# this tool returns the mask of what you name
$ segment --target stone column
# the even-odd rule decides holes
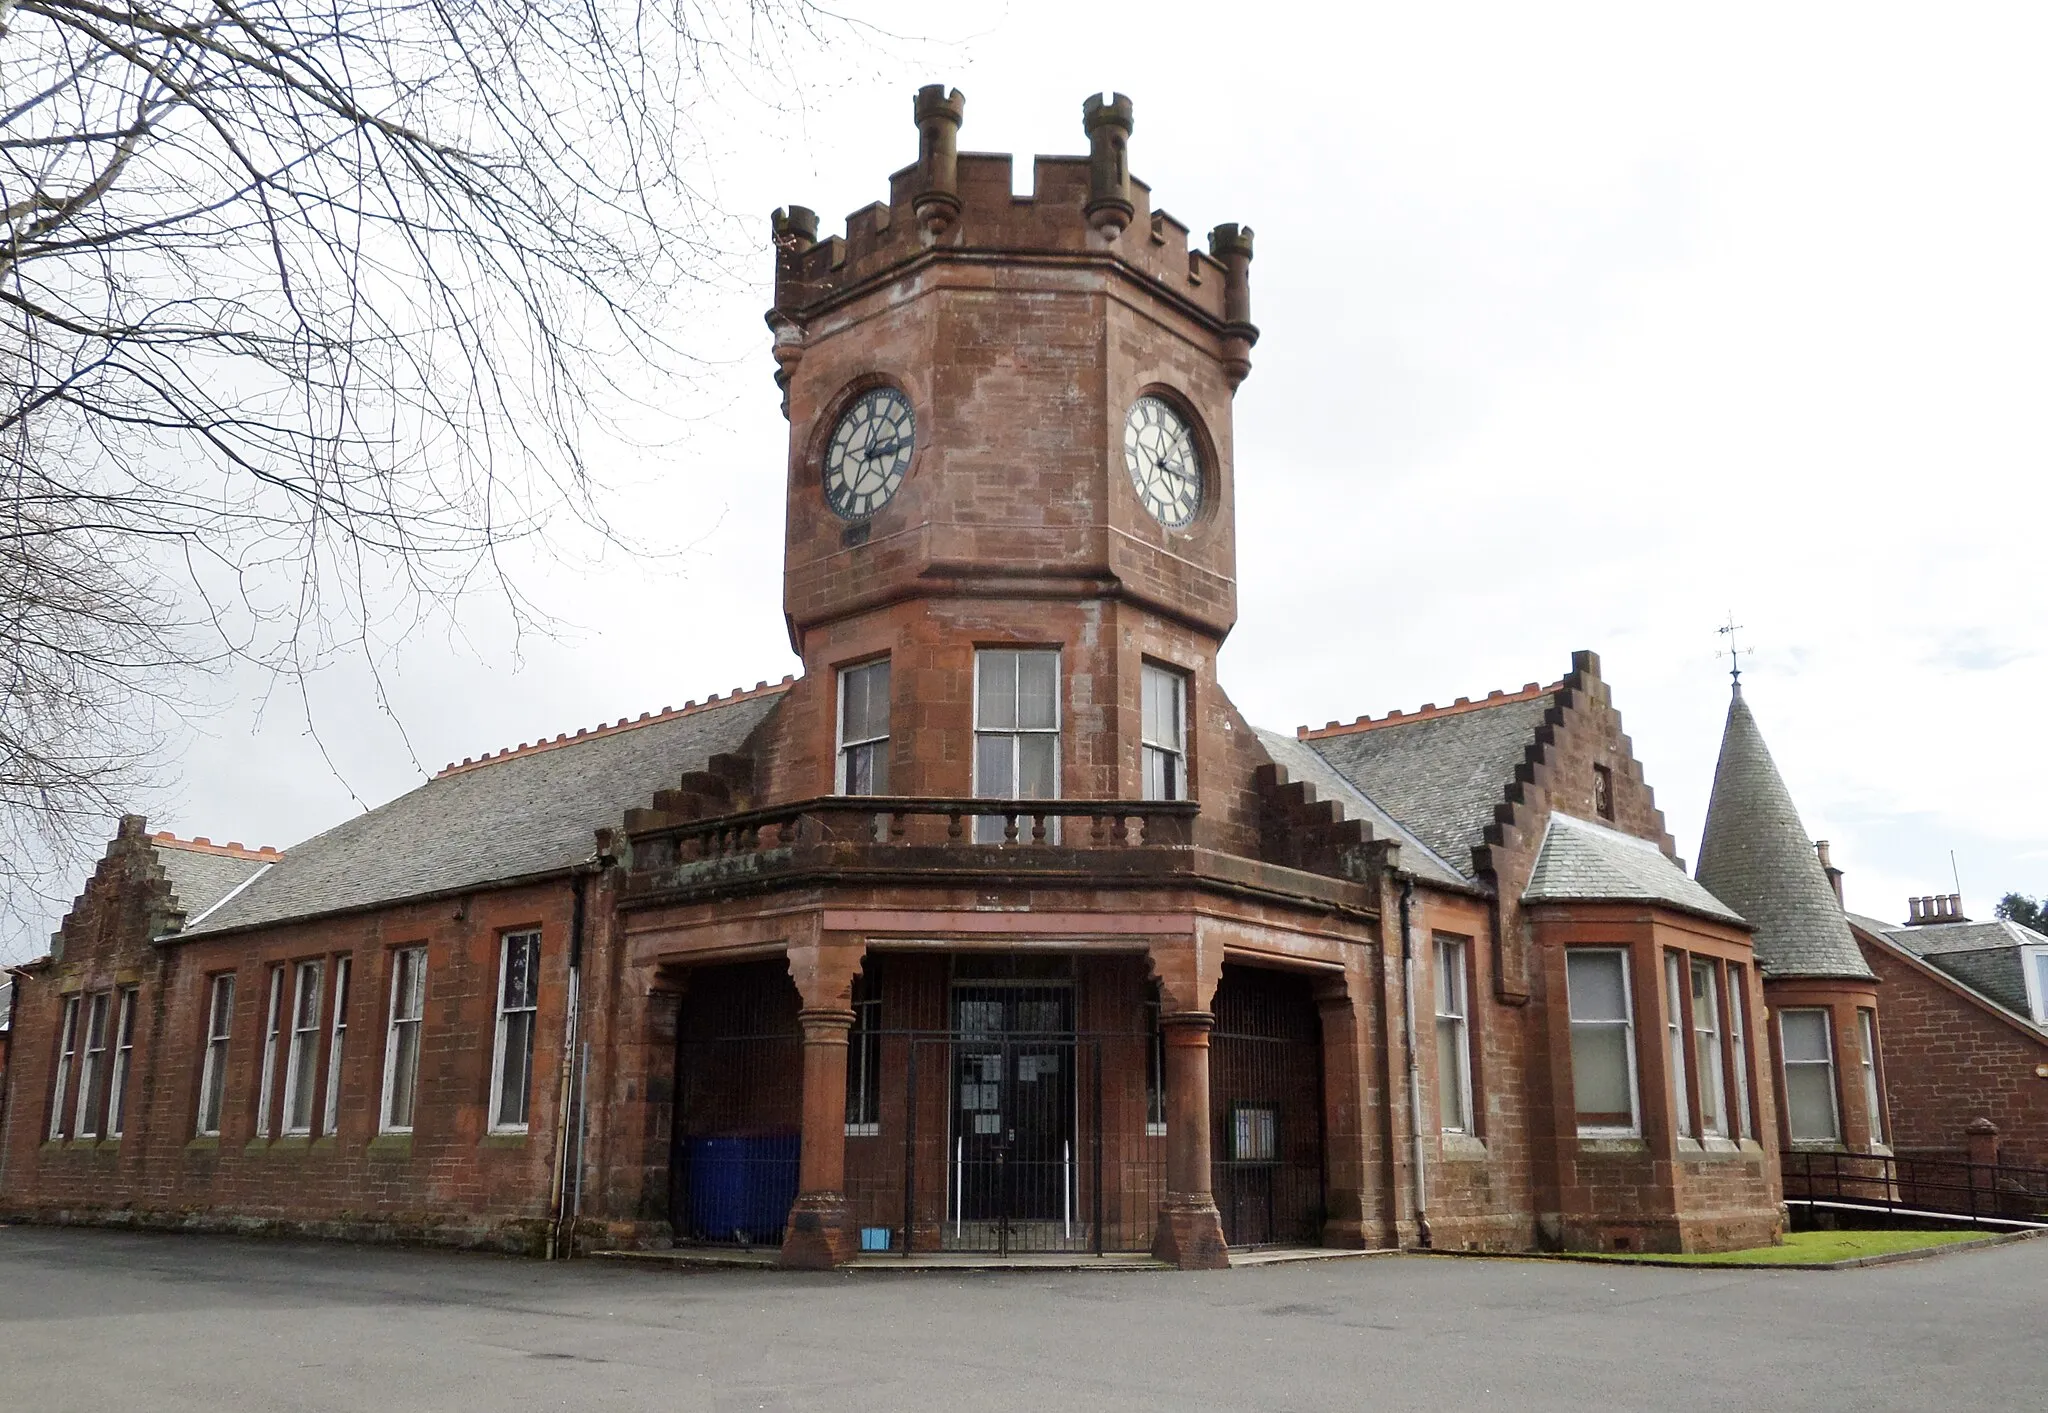
[[[853,1234],[848,1228],[844,1178],[845,1156],[845,1096],[849,1033],[854,1020],[853,1010],[805,1008],[798,1014],[803,1035],[803,1111],[798,1195],[790,1213],[779,1260],[782,1266],[815,1269],[829,1268],[848,1259],[854,1250]]]
[[[1364,1058],[1359,1021],[1363,1008],[1354,1000],[1354,985],[1362,989],[1365,981],[1347,974],[1330,978],[1317,986],[1316,995],[1321,1027],[1324,1092],[1323,1123],[1327,1180],[1326,1211],[1322,1237],[1325,1246],[1357,1249],[1372,1246],[1365,1207],[1368,1178],[1361,1065]]]
[[[1166,1193],[1159,1214],[1153,1256],[1184,1269],[1219,1269],[1231,1264],[1211,1186],[1212,1153],[1209,1042],[1215,1019],[1209,1012],[1184,1012],[1162,1015],[1168,1109]]]
[[[864,953],[864,939],[814,933],[811,939],[791,942],[788,952],[790,970],[802,1000],[799,1016],[803,1045],[803,1097],[798,1193],[789,1215],[778,1263],[789,1268],[822,1269],[844,1263],[856,1250],[856,1235],[850,1227],[845,1189],[845,1098],[849,1034],[854,1021],[851,999],[853,981]]]

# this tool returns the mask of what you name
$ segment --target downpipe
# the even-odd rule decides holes
[[[1420,1072],[1416,1035],[1416,962],[1413,939],[1412,910],[1414,887],[1412,878],[1403,876],[1399,901],[1403,972],[1404,1044],[1406,1062],[1411,1148],[1411,1171],[1418,1245],[1422,1250],[1431,1248],[1432,1238],[1427,1215],[1427,1184],[1425,1164],[1425,1145]]]

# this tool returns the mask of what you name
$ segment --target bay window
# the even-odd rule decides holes
[[[1880,1146],[1887,1142],[1882,1093],[1879,1074],[1876,1011],[1859,1007],[1858,1014],[1862,1052],[1861,1067],[1871,1143]]]
[[[1574,947],[1567,951],[1567,979],[1574,1090],[1579,1134],[1587,1137],[1639,1134],[1632,998],[1626,951],[1619,949]]]
[[[1711,959],[1696,957],[1691,960],[1691,1024],[1693,1033],[1695,1070],[1699,1094],[1700,1128],[1702,1136],[1724,1138],[1728,1136],[1724,1083],[1719,964]]]
[[[1780,1040],[1784,1062],[1786,1104],[1789,1132],[1793,1143],[1840,1143],[1840,1133],[1831,1016],[1826,1009],[1791,1009],[1779,1011]]]
[[[1666,951],[1664,955],[1667,1052],[1675,1132],[1682,1137],[1697,1137],[1692,1120],[1687,1080],[1686,993],[1683,977],[1683,957],[1675,951]]]

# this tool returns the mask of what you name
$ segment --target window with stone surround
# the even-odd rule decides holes
[[[525,1132],[529,1128],[533,1048],[536,1027],[541,935],[537,929],[507,934],[502,938],[490,1110],[493,1132]]]
[[[235,990],[235,977],[232,973],[213,976],[211,983],[205,1051],[202,1068],[199,1108],[195,1130],[202,1137],[219,1136]]]
[[[1694,956],[1690,963],[1690,1018],[1693,1037],[1693,1059],[1699,1093],[1701,1135],[1706,1137],[1727,1138],[1728,1130],[1724,1076],[1724,1043],[1720,1001],[1721,983],[1721,963],[1711,958]]]
[[[1578,1132],[1585,1137],[1637,1136],[1640,1132],[1632,998],[1627,951],[1616,948],[1573,947],[1567,950],[1567,982],[1574,1086]]]
[[[107,1030],[110,996],[104,991],[86,997],[86,1015],[84,1039],[77,1083],[77,1105],[72,1134],[74,1139],[99,1138],[103,1113],[99,1104],[100,1092],[98,1086],[104,1070],[108,1035]]]
[[[1874,1009],[1858,1008],[1861,1049],[1861,1069],[1871,1142],[1879,1146],[1888,1142],[1884,1121],[1884,1110],[1878,1058],[1877,1016]]]
[[[1841,1135],[1836,1082],[1831,1013],[1824,1008],[1780,1010],[1778,1016],[1785,1075],[1785,1091],[1788,1126],[1792,1142],[1839,1144]]]
[[[283,1133],[293,1136],[311,1134],[316,1093],[324,964],[318,960],[297,963],[294,974],[288,1055],[285,1072]]]
[[[136,987],[126,987],[119,990],[113,1061],[108,1083],[106,1135],[111,1139],[123,1136],[125,1117],[125,1090],[132,1067],[132,1059],[137,992]]]
[[[1733,1113],[1735,1136],[1741,1140],[1753,1139],[1756,1133],[1751,1104],[1748,1069],[1749,1063],[1747,1014],[1748,1002],[1746,966],[1730,962],[1726,968],[1730,1046],[1733,1093]]]
[[[1141,668],[1141,732],[1142,798],[1146,800],[1179,800],[1189,797],[1185,747],[1187,683],[1186,673],[1147,662]]]
[[[269,1138],[271,1134],[274,1086],[283,1012],[283,996],[286,970],[282,965],[271,968],[261,1060],[257,1108],[254,1133],[257,1138]]]
[[[1665,973],[1665,1013],[1667,1040],[1667,1058],[1675,1133],[1682,1137],[1698,1137],[1693,1122],[1687,1080],[1687,999],[1683,954],[1668,950],[1664,953]]]
[[[48,1140],[55,1141],[64,1138],[70,1080],[76,1054],[81,997],[75,995],[65,998],[60,1026],[57,1060],[53,1081],[52,1100],[47,1135]]]
[[[331,1135],[335,1133],[338,1121],[342,1069],[352,966],[352,958],[343,956],[336,959],[329,1034],[327,1069],[327,1085],[322,1132]]]
[[[983,649],[976,654],[974,794],[981,798],[1025,800],[1058,798],[1060,768],[1060,658],[1057,650]],[[975,839],[978,843],[1005,843],[1007,823],[1000,815],[976,818]]]
[[[1471,1073],[1471,1039],[1469,1021],[1469,940],[1439,934],[1434,940],[1437,1081],[1440,1128],[1444,1133],[1469,1134],[1474,1133]]]
[[[424,1013],[426,949],[420,945],[394,951],[380,1123],[380,1131],[388,1133],[411,1133],[415,1115],[421,1025]]]
[[[889,659],[885,658],[841,670],[839,674],[839,699],[836,792],[843,795],[884,795],[889,793],[891,672]]]

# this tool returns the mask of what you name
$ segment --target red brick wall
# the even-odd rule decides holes
[[[1864,957],[1880,978],[1879,1048],[1895,1150],[1960,1152],[1966,1148],[1965,1128],[1978,1117],[1990,1118],[2000,1129],[2001,1160],[2017,1166],[2048,1167],[2048,1080],[2035,1072],[2048,1061],[2048,1037],[2034,1039],[2019,1023],[2007,1020],[1886,947],[1859,936]]]

